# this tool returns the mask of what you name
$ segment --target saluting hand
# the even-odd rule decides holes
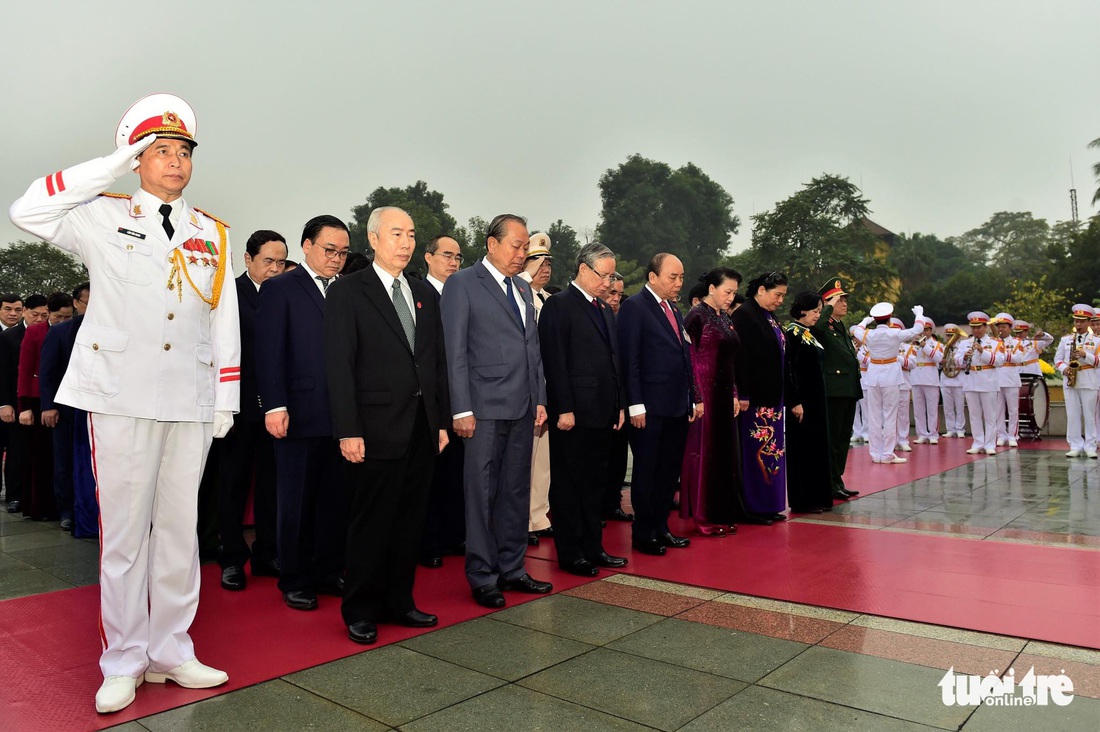
[[[138,162],[135,158],[156,141],[156,135],[148,135],[135,143],[119,148],[104,158],[107,164],[109,172],[117,179],[137,168]]]

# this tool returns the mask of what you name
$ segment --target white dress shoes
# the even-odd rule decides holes
[[[160,672],[146,671],[144,676],[145,680],[151,683],[164,683],[169,680],[174,682],[181,687],[197,689],[215,687],[227,682],[230,677],[223,671],[206,666],[195,659],[193,659],[168,671]]]
[[[897,449],[903,452],[911,452],[912,450],[911,446],[907,443],[902,443],[897,445]]]
[[[1003,438],[1001,438],[996,440],[996,446],[1001,447],[1005,446],[1007,441],[1007,440]]]
[[[986,448],[984,452],[988,455],[992,455],[996,454],[996,449],[994,448]]]
[[[983,448],[973,447],[966,450],[966,454],[980,454],[983,452]]]
[[[1016,439],[1009,439],[1007,442],[1007,446],[1011,448],[1015,448],[1018,447],[1018,443]]]
[[[1099,456],[1096,450],[1086,450],[1085,454],[1087,458],[1095,459]]]
[[[1077,450],[1072,450],[1065,453],[1066,457],[1073,458],[1081,456],[1081,451]]]
[[[122,710],[134,701],[136,688],[143,682],[144,676],[134,677],[120,675],[113,675],[105,678],[95,697],[96,711],[101,714],[115,712]]]
[[[933,445],[937,445],[939,444],[939,440],[937,437],[933,437],[928,439],[928,444]]]
[[[919,437],[914,440],[913,444],[927,444],[928,442],[927,438]]]

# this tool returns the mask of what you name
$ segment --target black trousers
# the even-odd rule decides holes
[[[402,615],[415,608],[412,593],[438,443],[438,433],[431,435],[421,404],[406,455],[396,459],[369,459],[357,464],[343,462],[349,497],[349,516],[346,557],[347,570],[345,592],[341,610],[345,623],[376,621],[388,615]]]
[[[845,488],[842,477],[845,471],[850,447],[850,442],[856,409],[857,399],[842,397],[827,397],[827,404],[829,439],[829,447],[831,460],[830,467],[830,484],[833,492]]]
[[[275,441],[277,511],[277,543],[280,566],[279,589],[283,592],[314,590],[316,586],[334,581],[343,574],[347,530],[346,491],[341,465],[344,461],[337,444],[330,436],[302,438],[284,438]]]
[[[612,431],[608,464],[608,476],[603,497],[602,514],[604,518],[609,518],[614,511],[622,508],[622,498],[621,494],[627,471],[629,445],[627,435],[627,421],[620,430]]]
[[[635,515],[632,534],[635,541],[648,541],[669,531],[667,520],[672,507],[674,495],[678,487],[689,424],[687,415],[679,417],[662,417],[647,413],[645,429],[629,428],[628,437],[634,460],[631,484],[631,500]]]
[[[56,405],[59,415],[57,424],[53,429],[53,448],[54,470],[53,475],[55,500],[61,519],[72,519],[74,515],[74,432],[75,428],[73,408],[62,405]]]
[[[464,442],[448,429],[450,443],[435,459],[435,467],[427,506],[426,519],[421,551],[421,556],[426,558],[439,557],[446,550],[461,546],[465,541],[464,457]]]
[[[549,498],[554,520],[554,541],[559,563],[569,563],[582,559],[594,559],[603,551],[600,519],[612,442],[617,432],[609,427],[597,428],[575,427],[567,432],[556,428],[556,418],[551,419],[550,462],[552,477]]]
[[[263,422],[247,422],[239,421],[220,442],[218,481],[218,527],[221,543],[219,563],[222,567],[241,566],[251,558],[256,562],[269,562],[277,558],[276,539],[276,500],[274,439],[267,431]],[[253,497],[255,540],[250,550],[244,538],[244,514],[250,493]]]

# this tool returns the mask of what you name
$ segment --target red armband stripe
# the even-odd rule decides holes
[[[240,366],[235,367],[225,367],[220,370],[220,373],[224,374],[229,373],[235,373],[233,372],[240,373]]]
[[[65,191],[65,186],[62,175],[63,171],[58,171],[55,175],[58,193]]]
[[[53,182],[53,174],[46,177],[46,184],[48,195],[52,197],[56,193]]]
[[[240,377],[239,372],[238,374],[224,375],[220,377],[220,382],[225,383],[223,382],[228,382],[239,381]]]

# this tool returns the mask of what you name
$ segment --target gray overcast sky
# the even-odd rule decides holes
[[[441,2],[249,2],[193,0],[168,12],[144,2],[0,1],[0,137],[3,147],[0,199],[6,208],[34,178],[111,151],[117,119],[136,98],[155,91],[176,92],[197,111],[199,147],[187,200],[231,222],[238,249],[254,228],[274,228],[291,240],[294,259],[303,222],[322,212],[348,218],[375,186],[404,186],[421,179],[443,194],[457,220],[515,211],[542,229],[558,217],[581,232],[599,221],[599,176],[634,152],[674,166],[693,161],[730,192],[743,225],[733,244],[748,246],[752,213],[767,210],[822,172],[845,175],[865,189],[875,220],[893,231],[959,235],[1000,210],[1027,210],[1052,222],[1069,218],[1070,159],[1084,217],[1093,214],[1091,164],[1100,158],[1086,143],[1099,136],[1100,3],[1095,0],[920,0],[737,1]],[[0,243],[25,237],[4,216],[0,226]],[[112,190],[133,192],[137,178],[117,183]]]

